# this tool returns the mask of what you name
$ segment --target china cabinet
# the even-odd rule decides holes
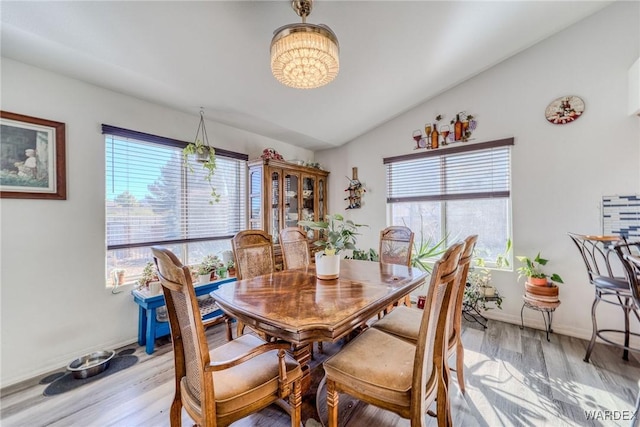
[[[318,221],[324,218],[328,212],[327,203],[327,181],[329,172],[317,168],[307,167],[278,160],[270,159],[258,159],[249,162],[249,228],[254,229],[263,229],[272,236],[275,247],[276,263],[280,264],[278,238],[280,230],[286,227],[296,227],[299,220],[307,220]],[[306,229],[307,236],[311,243],[320,237],[317,231]]]

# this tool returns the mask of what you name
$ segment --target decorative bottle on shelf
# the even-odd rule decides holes
[[[437,129],[437,124],[435,123],[434,122],[433,127],[431,134],[431,148],[436,150],[439,146],[439,133]]]
[[[462,138],[462,123],[460,120],[459,114],[456,115],[456,120],[454,126],[454,131],[455,141],[460,141]]]

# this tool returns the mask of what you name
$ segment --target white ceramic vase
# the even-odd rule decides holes
[[[332,255],[327,255],[322,252],[318,252],[315,254],[316,266],[316,275],[318,279],[325,280],[330,280],[339,278],[340,262],[340,256],[336,254]]]

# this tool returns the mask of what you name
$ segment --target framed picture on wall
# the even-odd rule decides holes
[[[0,197],[5,198],[40,199],[49,199],[66,200],[65,127],[64,123],[22,115],[4,111],[0,111]]]

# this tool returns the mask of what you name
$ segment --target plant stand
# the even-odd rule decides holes
[[[550,341],[549,334],[553,333],[552,326],[552,321],[553,313],[558,306],[560,305],[560,301],[554,302],[549,302],[537,301],[533,299],[523,296],[524,300],[523,305],[521,309],[521,324],[520,329],[524,329],[523,312],[525,308],[526,308],[541,312],[545,326],[546,338],[548,342]]]
[[[467,302],[463,302],[462,314],[467,321],[471,322],[475,322],[481,325],[485,330],[487,327],[488,318],[484,317],[478,308],[477,301],[490,302],[494,302],[499,300],[500,296],[496,289],[496,293],[492,296],[480,296],[476,302],[476,304],[472,304]]]

